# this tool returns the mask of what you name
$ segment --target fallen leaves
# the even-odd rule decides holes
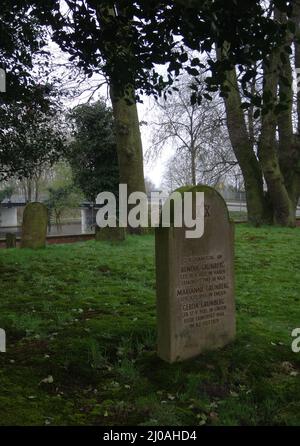
[[[39,385],[43,383],[46,384],[52,384],[54,381],[54,379],[52,375],[49,375],[49,376],[45,378],[40,381]]]
[[[299,372],[297,371],[295,367],[291,362],[287,361],[283,361],[280,365],[280,368],[282,372],[291,376],[294,377],[298,376]]]

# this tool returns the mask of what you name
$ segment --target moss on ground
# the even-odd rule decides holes
[[[237,340],[222,350],[211,352],[181,364],[168,365],[156,357],[154,250],[154,236],[132,236],[120,244],[92,241],[68,245],[51,245],[46,250],[34,251],[23,249],[0,250],[0,327],[5,329],[7,334],[7,353],[0,354],[0,425],[228,425],[300,425],[300,355],[291,351],[291,330],[300,326],[300,229],[267,228],[253,229],[244,224],[236,227],[236,278]]]

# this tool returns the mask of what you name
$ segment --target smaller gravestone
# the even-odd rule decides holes
[[[109,227],[101,228],[97,226],[96,225],[95,232],[95,240],[98,241],[124,241],[126,237],[126,232],[125,228],[121,227],[115,227],[117,228]]]
[[[82,233],[90,233],[92,230],[96,223],[96,213],[94,208],[90,207],[89,208],[85,208],[81,209],[81,227]]]
[[[7,233],[6,236],[6,248],[16,248],[16,234],[12,233]]]
[[[0,352],[5,353],[6,351],[6,335],[5,330],[0,328]]]
[[[29,248],[36,249],[45,247],[46,243],[47,228],[48,220],[48,211],[46,206],[41,203],[35,202],[27,204],[24,210],[22,228],[21,248]]]
[[[221,347],[235,338],[234,271],[233,261],[234,251],[234,224],[230,221],[226,204],[223,198],[214,189],[204,186],[197,186],[184,191],[204,192],[204,235],[199,238],[186,238],[186,227],[156,228],[156,274],[157,296],[158,350],[158,355],[163,359],[169,362],[181,361],[198,355],[203,352]]]

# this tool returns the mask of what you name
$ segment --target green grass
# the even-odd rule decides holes
[[[230,218],[231,218],[235,221],[241,221],[246,222],[247,220],[247,212],[241,211],[229,211]]]
[[[7,353],[0,353],[0,425],[228,425],[300,425],[300,355],[291,351],[291,330],[300,325],[300,228],[291,229],[266,228],[255,229],[239,224],[236,229],[236,282],[237,336],[236,341],[222,350],[211,352],[180,364],[170,365],[158,359],[156,353],[154,247],[153,236],[132,236],[119,245],[93,241],[68,245],[53,245],[39,251],[21,250],[0,250],[0,327],[5,329],[7,334]]]

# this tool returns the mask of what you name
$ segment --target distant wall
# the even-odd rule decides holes
[[[244,191],[236,192],[237,191],[224,190],[222,191],[220,191],[220,193],[226,201],[241,202],[246,202],[246,195]]]
[[[17,226],[18,223],[17,218],[17,208],[15,207],[7,207],[9,208],[4,207],[0,207],[0,226],[4,227]]]

